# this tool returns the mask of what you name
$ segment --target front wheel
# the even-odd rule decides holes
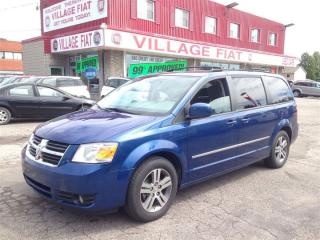
[[[284,166],[288,158],[290,147],[290,139],[288,135],[285,131],[280,131],[275,138],[272,148],[270,157],[269,158],[265,160],[265,164],[267,167],[276,169]]]
[[[160,157],[154,157],[149,159],[137,169],[133,176],[129,187],[125,209],[129,216],[138,221],[147,222],[155,220],[163,216],[169,209],[175,198],[178,185],[178,177],[174,167],[167,159]]]

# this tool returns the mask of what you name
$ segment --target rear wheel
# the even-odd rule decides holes
[[[301,96],[301,92],[297,90],[294,90],[293,93],[295,97],[300,97]]]
[[[275,138],[272,149],[271,154],[269,158],[265,160],[265,164],[267,167],[276,169],[284,166],[288,158],[290,147],[290,139],[288,135],[285,131],[280,131]]]
[[[11,119],[11,113],[7,108],[1,107],[0,107],[0,125],[4,125],[9,123]]]
[[[148,160],[136,170],[132,179],[128,190],[127,201],[125,209],[129,216],[130,216],[136,220],[143,222],[147,222],[155,220],[163,216],[167,212],[174,200],[176,195],[178,183],[178,179],[176,171],[174,167],[167,159],[160,157],[153,157]]]

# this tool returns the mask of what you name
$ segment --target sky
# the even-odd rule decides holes
[[[295,23],[293,27],[287,28],[286,33],[285,54],[298,57],[304,52],[312,53],[315,51],[320,51],[320,30],[316,19],[319,13],[320,5],[320,1],[316,0],[306,0],[302,1],[286,0],[236,0],[239,4],[237,9],[276,21],[284,24]],[[0,0],[0,38],[5,38],[11,40],[22,40],[38,36],[40,35],[40,13],[37,9],[40,0]],[[225,5],[234,1],[232,0],[214,0]]]

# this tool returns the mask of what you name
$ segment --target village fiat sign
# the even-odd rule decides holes
[[[95,31],[85,32],[83,33],[67,36],[54,39],[51,40],[51,51],[52,53],[59,52],[63,52],[75,50],[85,49],[90,48],[101,47],[104,45],[103,38],[103,31],[101,30],[97,30]]]
[[[107,17],[107,0],[66,0],[51,6],[43,9],[43,28],[44,32],[47,32],[68,27],[95,20]]]
[[[231,47],[229,48],[216,45],[202,44],[177,40],[166,38],[155,37],[107,29],[105,32],[105,46],[109,48],[132,50],[147,53],[153,53],[166,56],[168,55],[178,57],[176,56],[182,57],[215,60],[219,60],[231,62],[242,62],[247,63],[268,65],[272,66],[275,65],[280,66],[295,67],[298,63],[298,59],[274,54],[270,54],[257,51],[250,51],[243,49]],[[115,39],[125,39],[125,41],[115,41]]]

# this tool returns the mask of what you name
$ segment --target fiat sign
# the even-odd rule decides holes
[[[72,26],[80,24],[107,17],[107,0],[66,0],[43,9],[43,31],[47,32]]]

